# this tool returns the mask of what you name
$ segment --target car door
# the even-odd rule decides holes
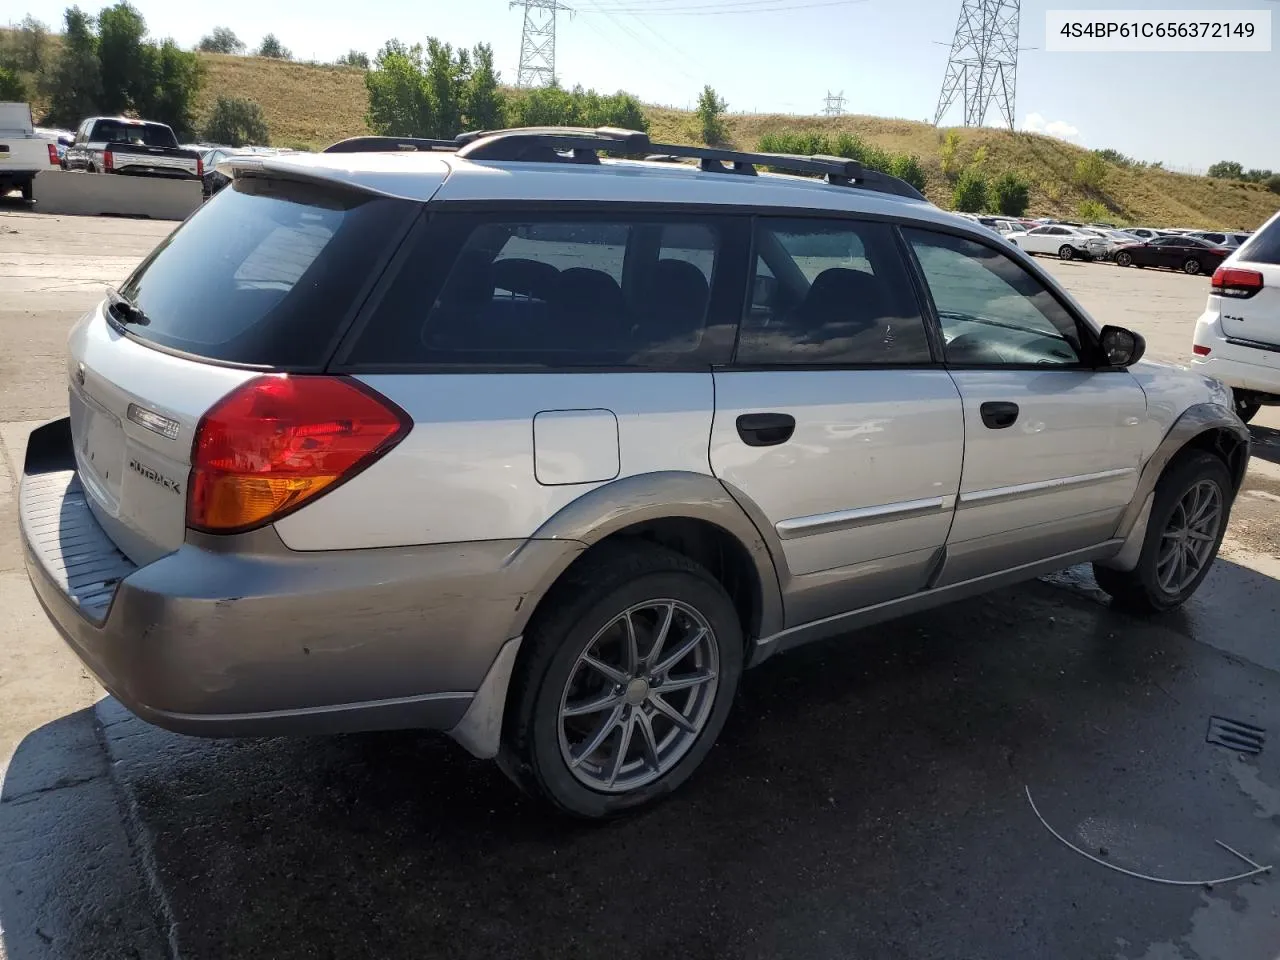
[[[1142,460],[1146,397],[1134,377],[1122,369],[1094,369],[1094,334],[1046,284],[994,245],[915,227],[903,230],[922,273],[943,334],[946,363],[962,398],[965,435],[964,464],[955,518],[947,542],[947,559],[937,584],[946,585],[1056,557],[1064,557],[1106,541],[1135,492]]]
[[[1020,245],[1029,253],[1043,253],[1050,252],[1050,245],[1054,242],[1050,232],[1055,228],[1041,226],[1029,231]],[[1056,253],[1056,245],[1053,249]]]
[[[779,547],[778,567],[788,627],[914,593],[924,587],[941,554],[959,486],[964,432],[959,392],[936,357],[903,252],[890,225],[856,220],[765,217],[756,220],[753,290],[742,321],[734,362],[714,373],[716,406],[711,439],[711,469]]]
[[[77,131],[73,143],[68,149],[66,156],[67,167],[71,170],[77,170],[85,168],[85,150],[87,134],[90,121],[83,121]]]

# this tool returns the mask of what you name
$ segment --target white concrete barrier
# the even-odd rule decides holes
[[[49,169],[36,176],[34,188],[35,211],[39,213],[73,215],[113,215],[136,216],[167,220],[183,220],[202,204],[201,181],[107,174],[90,174]]]

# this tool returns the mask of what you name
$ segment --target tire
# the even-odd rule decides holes
[[[1183,264],[1182,269],[1184,273],[1195,276],[1201,273],[1203,268],[1200,260],[1194,257],[1190,257]]]
[[[1201,451],[1189,451],[1173,461],[1157,484],[1145,540],[1137,565],[1133,571],[1120,571],[1094,564],[1095,581],[1120,607],[1146,614],[1163,612],[1181,605],[1196,591],[1214,562],[1229,521],[1233,495],[1231,477],[1224,462],[1212,454]],[[1177,558],[1171,571],[1166,562],[1166,533],[1184,526],[1188,511],[1193,509],[1193,492],[1216,487],[1218,515],[1214,532],[1203,526],[1198,532],[1210,534],[1207,541],[1186,540],[1192,544],[1199,542],[1209,545],[1192,576],[1189,563],[1185,579],[1169,578],[1178,582],[1170,584],[1166,576],[1177,573]]]
[[[1235,412],[1243,422],[1249,423],[1261,408],[1261,403],[1255,400],[1248,394],[1237,393],[1233,391],[1233,408]]]
[[[1132,263],[1132,255],[1124,250],[1116,254],[1115,259],[1116,264],[1121,267],[1129,267]]]
[[[1063,260],[1073,260],[1075,256],[1075,249],[1066,243],[1059,248],[1058,253],[1059,258]]]
[[[644,541],[597,546],[554,587],[529,624],[507,704],[499,764],[520,787],[567,814],[592,820],[613,817],[656,803],[686,781],[710,751],[728,715],[743,668],[744,642],[738,615],[724,588],[701,566],[678,553]],[[681,643],[675,651],[665,643],[659,665],[707,630],[699,645],[674,664],[668,663],[650,688],[644,679],[657,630],[669,605],[672,619],[668,640]],[[632,618],[640,669],[626,669],[626,617]],[[684,717],[692,732],[682,729],[657,707],[658,700]],[[618,674],[611,679],[582,660],[586,652]],[[663,685],[700,680],[671,694],[661,697]],[[577,716],[564,716],[563,708],[603,705]],[[621,765],[617,763],[619,745],[625,744]]]

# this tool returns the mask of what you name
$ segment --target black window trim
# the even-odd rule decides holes
[[[994,364],[954,363],[944,360],[942,365],[949,370],[1032,370],[1042,372],[1086,371],[1099,372],[1122,371],[1126,369],[1099,362],[1100,350],[1097,330],[1061,297],[1053,284],[1046,283],[1038,270],[1027,270],[1026,264],[1018,257],[994,243],[957,231],[937,230],[931,226],[914,223],[899,224],[898,232],[901,236],[903,228],[941,233],[972,241],[991,250],[998,256],[1003,256],[1022,268],[1043,287],[1073,321],[1081,338],[1081,353],[1085,354],[1080,362],[1071,364],[1005,363]],[[931,322],[936,327],[939,338],[943,338],[941,321],[921,264],[908,239],[903,234],[901,238],[908,255],[910,265],[925,293],[924,304]]]
[[[355,376],[422,374],[478,375],[503,374],[547,375],[617,373],[688,373],[705,375],[727,363],[736,344],[739,322],[707,323],[704,343],[686,362],[666,363],[594,365],[459,363],[353,363],[348,360],[359,339],[401,273],[421,236],[438,225],[442,218],[471,215],[475,223],[508,221],[522,217],[568,221],[614,217],[657,221],[665,215],[723,226],[722,247],[729,255],[719,256],[710,282],[709,319],[719,297],[725,297],[724,316],[741,315],[750,280],[742,274],[747,262],[733,263],[733,247],[751,246],[750,236],[741,234],[749,220],[741,209],[712,204],[639,203],[623,201],[484,201],[441,201],[424,203],[424,214],[403,239],[353,321],[347,326],[324,371]],[[459,245],[449,250],[449,263],[430,288],[431,296],[438,296],[461,249]],[[729,313],[729,296],[737,300],[735,311]],[[737,294],[725,289],[736,280]],[[711,353],[718,352],[724,360],[717,362]]]

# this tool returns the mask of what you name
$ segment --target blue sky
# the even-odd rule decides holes
[[[566,86],[578,83],[605,91],[625,89],[650,102],[687,106],[704,83],[712,83],[735,111],[817,113],[828,90],[844,92],[849,112],[931,121],[961,0],[866,0],[841,5],[829,0],[743,0],[565,0],[578,12],[559,21],[557,70]],[[1017,112],[1019,125],[1048,131],[1092,148],[1112,147],[1141,159],[1160,160],[1170,167],[1201,170],[1220,159],[1234,159],[1249,167],[1280,168],[1280,48],[1269,53],[1141,54],[1051,53],[1044,50],[1045,11],[1051,9],[1271,9],[1276,43],[1280,45],[1280,3],[1273,0],[1122,0],[1023,0],[1021,47],[1020,61]],[[415,42],[433,35],[456,45],[491,42],[504,80],[515,82],[522,17],[506,0],[371,0],[353,7],[350,0],[265,0],[253,5],[178,4],[168,0],[133,0],[154,33],[190,46],[215,25],[227,25],[249,44],[274,31],[298,58],[329,60],[352,47],[372,53],[389,37]],[[5,15],[17,20],[26,11],[51,24],[60,23],[64,0],[13,1]],[[716,15],[676,15],[675,10],[722,4]],[[792,8],[770,12],[741,12],[751,4]],[[954,106],[948,121],[961,123],[959,107]],[[90,0],[84,7],[92,12],[102,5]],[[999,122],[994,107],[987,123]]]

